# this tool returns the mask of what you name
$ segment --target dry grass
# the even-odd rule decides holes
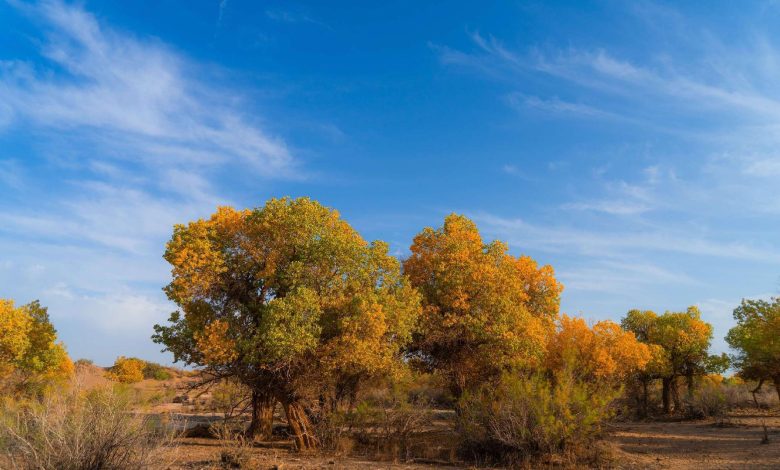
[[[156,468],[160,463],[161,450],[172,443],[172,437],[154,426],[149,420],[131,411],[131,403],[126,396],[118,393],[111,387],[102,387],[86,390],[77,382],[70,387],[57,394],[51,394],[38,401],[17,402],[5,407],[0,425],[0,448],[11,468],[44,470],[131,469]]]

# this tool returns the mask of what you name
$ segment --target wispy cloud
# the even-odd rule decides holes
[[[199,80],[198,67],[157,41],[141,39],[119,33],[99,23],[94,16],[79,8],[56,2],[47,2],[36,5],[20,7],[43,24],[49,33],[40,53],[47,62],[37,65],[23,61],[4,61],[0,78],[0,99],[10,110],[12,117],[5,120],[7,128],[18,121],[54,130],[89,128],[120,139],[124,147],[123,153],[140,152],[161,162],[168,158],[186,158],[190,155],[197,155],[196,163],[219,163],[227,159],[240,160],[251,165],[256,172],[277,177],[289,172],[294,161],[284,142],[261,128],[239,110],[240,97]],[[66,73],[52,73],[63,69]]]
[[[299,178],[301,170],[284,140],[268,129],[264,117],[245,111],[256,108],[239,93],[222,85],[209,67],[194,62],[157,39],[138,37],[114,29],[81,7],[52,0],[34,4],[11,4],[40,28],[41,36],[32,43],[39,47],[37,56],[12,58],[0,62],[0,140],[20,131],[35,133],[35,145],[24,158],[37,162],[37,172],[26,171],[14,155],[0,155],[0,190],[14,199],[0,200],[0,285],[13,285],[12,294],[21,302],[38,298],[51,307],[51,313],[74,354],[95,353],[97,346],[83,343],[84,334],[98,336],[106,354],[95,359],[105,361],[131,343],[138,354],[154,357],[158,348],[149,342],[151,324],[164,321],[172,308],[160,290],[169,276],[161,254],[173,224],[208,215],[218,204],[231,203],[218,176],[221,169],[237,168],[261,182],[276,178]]]

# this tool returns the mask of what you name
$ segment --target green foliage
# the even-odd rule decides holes
[[[48,386],[69,377],[73,371],[73,365],[63,345],[57,342],[56,331],[50,321],[47,309],[35,301],[21,307],[15,307],[13,301],[0,299],[0,387],[17,393],[28,394],[40,393]]]
[[[780,386],[780,340],[780,298],[774,298],[769,301],[743,299],[739,307],[734,310],[733,315],[738,324],[728,332],[726,339],[728,344],[738,352],[734,357],[734,364],[739,369],[741,378],[752,380],[774,380],[776,386]]]
[[[152,362],[145,361],[144,366],[142,372],[144,379],[150,379],[163,381],[172,378],[173,376],[169,370],[165,367],[159,364]]]
[[[315,385],[356,388],[366,378],[392,374],[402,367],[401,350],[410,340],[420,310],[419,296],[400,273],[400,262],[388,253],[388,244],[381,242],[368,243],[335,211],[307,198],[270,200],[260,209],[238,211],[223,206],[208,219],[175,226],[164,257],[172,265],[172,280],[164,292],[182,309],[171,316],[169,326],[155,326],[154,341],[164,344],[177,361],[205,366],[218,376],[238,378],[257,393],[270,394],[280,401],[291,419],[298,447],[310,447],[305,437],[309,425],[301,404],[305,399],[305,389]]]
[[[468,392],[460,400],[459,429],[466,451],[484,453],[497,460],[525,459],[542,454],[561,454],[573,456],[585,451],[588,445],[598,437],[604,422],[613,415],[612,403],[619,394],[618,390],[576,379],[571,369],[552,376],[545,374],[535,374],[528,377],[505,374],[497,386],[485,386],[474,392]]]

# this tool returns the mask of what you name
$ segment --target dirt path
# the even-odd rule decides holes
[[[731,415],[722,425],[713,420],[678,422],[627,423],[614,425],[608,441],[616,448],[616,463],[619,468],[643,468],[706,469],[780,469],[780,417],[751,412]],[[764,433],[762,422],[768,426],[769,443],[761,444]]]

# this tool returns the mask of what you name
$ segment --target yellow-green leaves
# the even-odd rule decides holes
[[[0,299],[0,380],[15,375],[16,383],[28,386],[40,385],[51,380],[70,375],[73,370],[73,366],[62,344],[56,342],[56,331],[50,322],[46,308],[41,306],[38,301],[16,308],[12,300]]]
[[[286,368],[288,374],[300,374],[314,370],[327,374],[370,374],[388,372],[399,357],[400,348],[409,340],[419,313],[419,298],[401,276],[399,262],[388,254],[387,244],[380,242],[369,244],[335,211],[307,198],[269,200],[262,208],[240,211],[222,207],[208,219],[176,226],[164,257],[172,266],[172,281],[166,289],[167,295],[183,309],[183,315],[174,315],[170,326],[156,328],[155,340],[166,345],[178,359],[249,374],[266,374]]]
[[[736,364],[744,378],[758,380],[772,378],[780,391],[780,344],[780,298],[774,298],[769,301],[744,299],[739,307],[734,310],[734,315],[737,325],[729,331],[726,339],[730,346],[739,352],[736,356]]]

